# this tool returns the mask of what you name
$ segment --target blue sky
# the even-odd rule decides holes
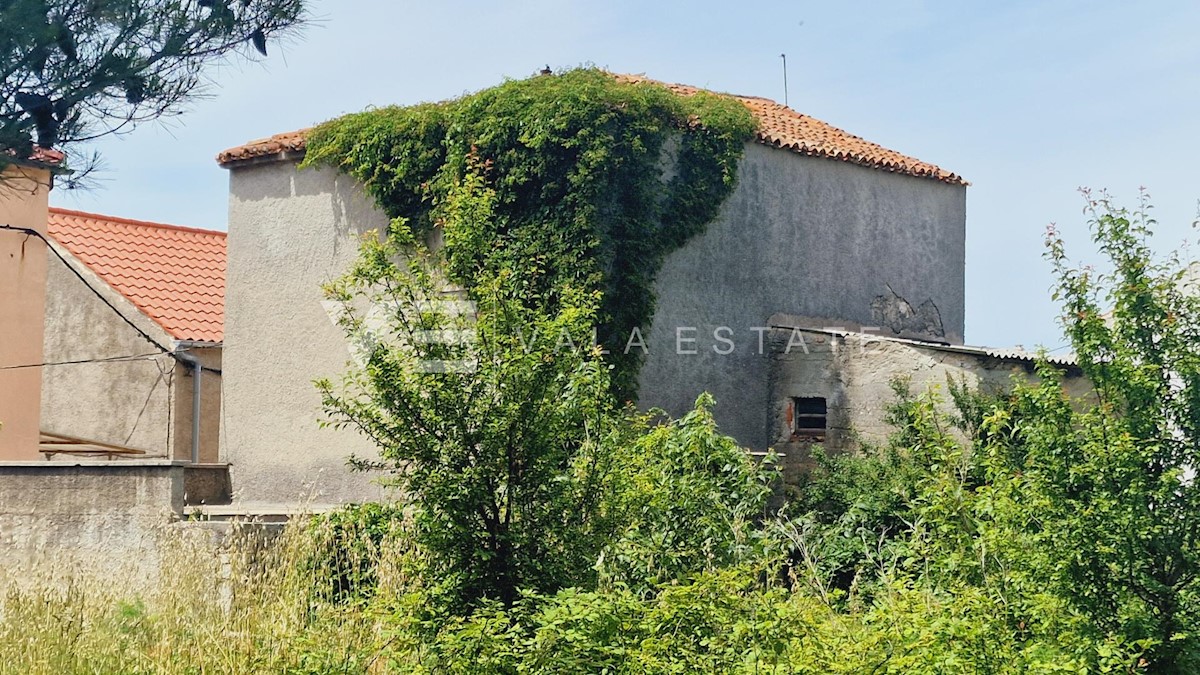
[[[227,213],[227,175],[212,159],[221,149],[372,106],[444,99],[532,73],[547,64],[557,68],[586,64],[724,91],[783,99],[780,53],[788,54],[790,106],[890,148],[958,172],[968,179],[967,343],[1058,347],[1062,342],[1049,296],[1050,270],[1041,257],[1045,226],[1055,221],[1068,239],[1068,252],[1081,261],[1094,260],[1077,187],[1105,188],[1131,206],[1141,185],[1149,189],[1160,224],[1155,248],[1167,253],[1191,237],[1200,185],[1196,179],[1200,143],[1200,4],[1091,2],[940,3],[912,1],[815,3],[811,2],[382,2],[317,0],[311,4],[314,23],[292,45],[272,45],[269,59],[213,69],[211,95],[178,120],[97,144],[106,159],[105,181],[97,191],[52,193],[53,205],[168,223],[225,229]]]

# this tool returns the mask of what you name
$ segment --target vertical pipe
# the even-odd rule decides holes
[[[192,399],[191,464],[200,464],[201,416],[202,376],[203,368],[199,361],[192,355],[182,352],[176,352],[176,357],[182,362],[191,367],[193,379]]]
[[[192,427],[191,464],[200,464],[201,410],[202,394],[202,377],[203,369],[197,360],[193,365]]]

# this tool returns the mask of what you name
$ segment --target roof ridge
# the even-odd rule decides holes
[[[632,84],[645,83],[663,87],[680,95],[689,96],[702,92],[734,98],[743,104],[760,123],[755,137],[758,143],[807,156],[838,160],[872,169],[965,186],[970,184],[958,174],[863,138],[815,117],[801,113],[786,105],[765,97],[719,92],[691,85],[664,82],[642,75],[623,74],[603,71],[615,79]],[[309,128],[280,133],[224,150],[217,155],[217,163],[228,168],[245,162],[297,158],[305,152]]]
[[[53,215],[88,218],[89,219],[161,229],[210,235],[215,235],[223,238],[227,237],[227,232],[218,230],[176,225],[151,221],[147,221],[62,208],[58,207],[49,207],[49,213]]]

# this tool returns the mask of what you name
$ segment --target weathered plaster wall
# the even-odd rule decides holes
[[[767,336],[772,446],[786,456],[784,466],[794,470],[804,467],[810,446],[794,438],[790,410],[792,397],[825,397],[828,408],[828,431],[823,446],[832,453],[853,450],[863,443],[881,443],[894,431],[884,421],[887,406],[896,399],[890,384],[898,378],[909,380],[913,394],[937,388],[948,411],[952,405],[947,387],[948,377],[985,392],[998,393],[1012,387],[1014,377],[1031,380],[1035,377],[1032,361],[966,353],[861,334],[833,335],[823,332],[773,328]],[[1064,384],[1070,396],[1082,401],[1092,400],[1091,387],[1076,369],[1070,367]]]
[[[191,385],[177,376],[174,361],[144,339],[87,288],[56,256],[49,254],[44,347],[47,362],[54,363],[143,355],[147,358],[131,361],[58,365],[43,368],[42,425],[44,431],[143,450],[150,457],[168,457],[172,446],[172,388]],[[78,262],[73,265],[98,290],[138,326],[163,344],[171,344],[170,336]]]
[[[966,188],[748,144],[740,171],[739,186],[706,233],[669,257],[657,280],[658,305],[652,328],[644,335],[649,352],[641,378],[641,403],[681,414],[706,389],[718,396],[717,416],[724,430],[751,447],[764,448],[774,441],[769,354],[759,352],[757,332],[777,312],[836,317],[835,322],[892,323],[907,335],[925,328],[934,305],[945,341],[962,342]],[[359,233],[385,227],[387,219],[350,179],[327,169],[296,171],[295,162],[262,161],[232,168],[225,360],[223,459],[232,463],[233,489],[241,500],[292,503],[312,484],[317,502],[359,500],[379,494],[365,476],[352,475],[343,467],[347,455],[373,453],[370,444],[353,432],[317,428],[321,405],[311,381],[344,373],[348,354],[344,340],[321,307],[320,285],[342,273],[355,257]],[[676,354],[676,327],[695,327],[693,347],[697,354]],[[722,325],[731,328],[732,354],[717,354],[713,331]]]
[[[46,270],[46,245],[36,237],[0,230],[0,367],[43,363],[42,345]],[[0,369],[0,461],[29,460],[38,458],[40,368]],[[0,173],[0,223],[34,230],[44,234],[46,230],[50,174],[46,170],[10,165]]]
[[[43,568],[70,556],[88,564],[88,571],[97,574],[108,572],[143,576],[157,573],[159,535],[176,514],[182,512],[183,467],[163,460],[133,461],[117,463],[80,462],[77,466],[56,462],[0,463],[0,568],[11,574],[15,571]]]
[[[769,355],[759,349],[759,333],[751,329],[768,326],[768,317],[777,312],[831,318],[832,326],[851,321],[865,326],[893,323],[905,334],[916,334],[935,305],[948,343],[962,343],[964,319],[965,187],[749,144],[739,171],[739,185],[707,231],[667,258],[656,282],[657,308],[650,331],[644,335],[648,353],[641,375],[641,405],[661,407],[676,415],[688,410],[700,392],[709,391],[717,398],[716,416],[724,431],[750,447],[764,448],[773,442]],[[696,354],[677,354],[677,337],[697,339],[678,345]],[[733,345],[713,338],[715,329],[729,327],[717,337],[733,340]],[[908,309],[893,297],[892,293],[907,301]]]
[[[222,347],[205,347],[193,346],[188,348],[188,353],[208,369],[201,374],[201,388],[199,461],[206,464],[217,463],[220,458],[221,400],[223,375],[211,371],[222,371]],[[174,366],[174,410],[172,414],[174,425],[174,459],[190,461],[192,456],[193,380],[194,374],[191,367],[177,362]]]
[[[325,376],[336,380],[345,372],[349,354],[343,336],[322,307],[321,285],[341,275],[356,257],[361,233],[386,228],[387,220],[352,180],[329,169],[297,170],[294,162],[274,162],[231,169],[224,365],[224,429],[221,443],[223,460],[230,462],[235,502],[263,502],[289,505],[308,500],[315,505],[378,498],[383,495],[370,476],[349,471],[345,462],[350,455],[375,456],[373,445],[351,430],[318,429],[322,403],[312,381]]]

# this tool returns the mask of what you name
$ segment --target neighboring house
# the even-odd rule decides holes
[[[51,255],[46,287],[45,332],[41,399],[41,455],[162,458],[209,464],[218,462],[226,249],[224,233],[51,208],[48,215],[48,235],[69,266]],[[159,345],[195,358],[208,370],[202,370],[198,456],[193,458],[193,367],[159,350]]]
[[[24,207],[7,209],[5,222],[20,224],[24,231],[0,231],[0,245],[11,254],[0,259],[0,277],[17,276],[0,291],[0,313],[5,330],[0,343],[0,381],[5,396],[0,401],[0,461],[103,459],[165,459],[197,464],[218,463],[220,420],[220,372],[224,306],[225,234],[47,207],[44,202],[21,197]],[[199,406],[193,406],[196,364],[200,365]]]
[[[754,449],[779,443],[780,398],[774,356],[761,345],[774,314],[808,317],[822,326],[872,326],[889,336],[961,345],[964,331],[965,181],[951,172],[871,143],[764,98],[738,97],[761,122],[756,142],[746,145],[736,189],[708,230],[668,257],[656,279],[657,311],[645,337],[648,354],[641,375],[641,403],[681,414],[706,389],[717,397],[716,416],[723,430]],[[327,168],[296,170],[305,149],[304,130],[249,143],[220,153],[218,163],[230,170],[229,260],[225,352],[223,458],[230,463],[234,491],[250,501],[292,503],[303,493],[318,504],[379,497],[368,476],[349,473],[344,464],[349,454],[372,455],[374,448],[351,430],[319,429],[320,401],[311,381],[344,373],[348,357],[344,339],[322,307],[321,284],[342,274],[357,254],[359,234],[386,227],[387,220],[352,179]],[[697,89],[672,85],[674,90],[687,96]]]
[[[4,190],[16,180],[0,186],[0,242],[0,460],[0,564],[11,569],[65,555],[80,555],[94,571],[104,567],[158,573],[158,535],[169,521],[183,516],[189,504],[227,503],[230,499],[227,468],[218,462],[225,251],[225,234],[46,207],[51,173],[44,171],[22,189]]]
[[[54,163],[31,162],[12,162],[0,168],[0,226],[13,229],[0,230],[0,460],[35,455],[39,436],[39,399],[41,384],[40,369],[23,366],[41,363],[43,349],[44,303],[47,266],[47,253],[41,240],[20,230],[45,235],[49,192],[53,183]]]

